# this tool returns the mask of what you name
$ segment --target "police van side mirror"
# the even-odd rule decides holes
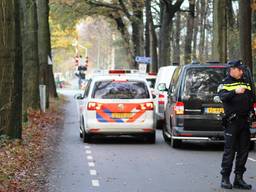
[[[167,87],[166,89],[166,84],[164,83],[160,83],[157,88],[159,91],[168,91]]]
[[[79,93],[80,94],[75,94],[74,97],[74,99],[81,100],[85,97],[81,96],[83,95]]]

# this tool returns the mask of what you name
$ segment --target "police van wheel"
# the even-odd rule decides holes
[[[87,133],[84,131],[83,132],[83,141],[84,143],[88,143],[91,142],[91,135]]]
[[[83,129],[82,138],[84,143],[89,143],[91,140],[91,136],[88,132],[87,134],[84,128]]]
[[[83,138],[83,129],[81,128],[81,124],[80,126],[79,132],[80,134],[80,138]]]

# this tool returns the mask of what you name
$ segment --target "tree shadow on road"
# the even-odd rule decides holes
[[[223,151],[224,147],[224,144],[222,143],[205,142],[191,141],[182,141],[181,146],[176,150],[198,151]],[[170,145],[169,142],[168,144]]]
[[[93,136],[92,140],[88,143],[93,144],[137,144],[135,145],[142,144],[148,144],[148,143],[143,137],[139,136],[125,136],[127,135],[121,136],[107,136],[98,135],[94,136]]]

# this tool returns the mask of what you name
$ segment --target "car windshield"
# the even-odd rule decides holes
[[[182,96],[184,100],[196,98],[196,99],[205,100],[212,100],[213,96],[217,95],[217,89],[223,79],[225,78],[226,74],[226,68],[215,68],[208,67],[204,68],[192,68],[188,69],[185,77],[183,89],[183,94]]]
[[[100,81],[95,83],[94,89],[92,94],[92,98],[101,99],[141,99],[150,98],[149,92],[145,83],[146,82],[133,80],[131,81],[117,81],[107,80],[105,81]]]

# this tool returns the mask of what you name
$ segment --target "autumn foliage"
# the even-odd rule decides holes
[[[45,159],[49,159],[50,152],[53,148],[56,141],[56,137],[62,129],[57,125],[61,122],[60,101],[51,101],[53,107],[45,113],[38,111],[29,111],[28,116],[29,121],[23,127],[23,131],[22,140],[9,140],[6,138],[1,138],[0,143],[0,192],[27,192],[44,191],[43,186],[46,181],[47,171],[45,168]]]

